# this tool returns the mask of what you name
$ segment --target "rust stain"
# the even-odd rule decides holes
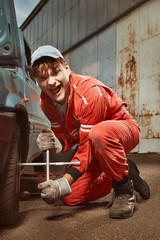
[[[152,130],[151,124],[152,116],[146,115],[140,115],[140,121],[141,129],[143,129],[143,133],[145,137],[145,138],[149,139],[147,138],[151,138],[152,134],[151,133],[151,128]]]
[[[124,84],[123,70],[123,66],[121,62],[121,66],[120,75],[118,78],[118,84],[119,86],[123,86]]]
[[[134,56],[129,55],[129,59],[130,58],[126,64],[126,75],[127,81],[137,80],[136,79],[136,61]]]
[[[140,115],[140,121],[141,129],[143,129],[143,134],[145,137],[145,139],[159,139],[160,137],[160,133],[159,131],[155,131],[155,129],[153,127],[153,116],[152,114],[150,115]]]
[[[136,30],[135,23],[133,22],[128,25],[127,30],[128,42],[128,46],[120,50],[119,54],[121,57],[121,65],[120,74],[118,78],[118,85],[117,87],[119,91],[120,95],[121,98],[128,103],[128,109],[131,114],[135,117],[136,117],[136,107],[138,86],[137,75],[137,66],[136,57],[135,57],[137,52],[135,46],[137,42],[136,37]],[[122,42],[124,41],[122,38]]]
[[[154,26],[151,26],[150,21],[152,20],[148,19],[147,24],[147,32],[149,37],[151,37],[157,34],[158,32],[159,34],[159,21],[157,20]]]
[[[124,101],[125,100],[124,97],[124,87],[123,89],[124,83],[123,71],[122,64],[121,67],[120,76],[118,78],[118,87],[121,88],[121,97]]]
[[[126,57],[126,62],[121,60],[121,66],[120,75],[118,78],[118,87],[120,91],[120,97],[125,101],[128,103],[128,109],[131,114],[135,117],[136,117],[136,98],[138,89],[137,72],[137,65],[135,57],[130,54],[129,54],[127,58]]]
[[[147,104],[143,104],[142,107],[141,111],[141,115],[139,116],[149,116],[150,117],[151,116],[152,118],[153,115],[148,108],[148,105]]]
[[[136,32],[134,24],[130,24],[128,27],[128,30],[129,42],[131,46],[131,48],[134,48],[136,41],[136,37],[135,39],[136,33]]]
[[[160,75],[159,75],[157,80],[158,82],[158,86],[159,96],[160,94]]]
[[[149,36],[152,36],[153,35],[153,31],[151,27],[150,28],[150,23],[148,18],[147,27],[147,32]]]
[[[150,93],[147,87],[141,89],[142,94],[149,92],[149,96],[144,96],[144,103],[140,110],[140,116],[136,108],[140,107],[141,101],[140,103],[138,97],[140,93],[139,91],[138,70],[137,57],[140,54],[135,50],[141,50],[137,42],[137,36],[135,25],[133,21],[126,29],[126,33],[122,37],[121,41],[123,42],[122,46],[118,53],[120,61],[120,69],[118,77],[117,87],[118,93],[121,98],[128,103],[128,110],[132,115],[135,119],[138,118],[142,131],[143,138],[148,139],[156,139],[160,138],[160,133],[158,128],[159,124],[160,108],[160,76],[159,71],[160,67],[160,63],[159,59],[155,58],[155,60],[151,59],[152,76],[150,82],[146,81],[146,84],[149,84],[150,91],[154,92],[154,96],[152,100],[149,99]],[[159,35],[160,31],[160,26],[158,17],[152,19],[147,16],[145,16],[144,26],[141,30],[143,31],[142,38],[138,40],[140,43],[149,39],[154,38]],[[140,96],[142,100],[143,102],[142,96]]]
[[[159,21],[157,20],[155,27],[156,34],[157,33],[159,33]]]
[[[141,127],[143,130],[143,135],[144,135],[146,139],[159,139],[160,137],[160,132],[155,130],[153,126],[153,122],[154,116],[157,116],[157,114],[152,113],[150,109],[148,109],[148,104],[144,104],[142,105],[141,114],[138,116],[140,117],[140,121]]]

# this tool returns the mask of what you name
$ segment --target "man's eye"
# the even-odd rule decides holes
[[[58,75],[58,72],[52,72],[51,76],[55,76]]]
[[[39,77],[38,80],[39,81],[41,82],[46,80],[48,78],[45,76],[41,76],[43,77]]]

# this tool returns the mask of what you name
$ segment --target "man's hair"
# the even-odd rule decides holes
[[[51,57],[45,56],[47,57],[43,57],[35,61],[31,69],[31,77],[34,79],[42,79],[48,76],[48,70],[51,69],[53,74],[59,73],[61,66],[65,66],[65,61],[61,58],[55,59]]]

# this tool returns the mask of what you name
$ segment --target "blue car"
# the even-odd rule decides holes
[[[21,169],[18,165],[19,162],[25,163],[35,160],[40,154],[40,152],[36,142],[37,137],[42,128],[51,127],[49,122],[43,113],[39,105],[40,88],[38,86],[30,76],[29,69],[31,58],[31,52],[29,47],[23,36],[22,32],[17,26],[14,4],[12,0],[0,0],[0,8],[1,12],[0,17],[0,225],[7,226],[14,224],[18,218],[19,208],[20,176]]]

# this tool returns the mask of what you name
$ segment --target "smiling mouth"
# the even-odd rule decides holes
[[[51,93],[55,95],[59,93],[61,89],[61,85],[57,86],[56,88],[48,90],[51,92]]]

